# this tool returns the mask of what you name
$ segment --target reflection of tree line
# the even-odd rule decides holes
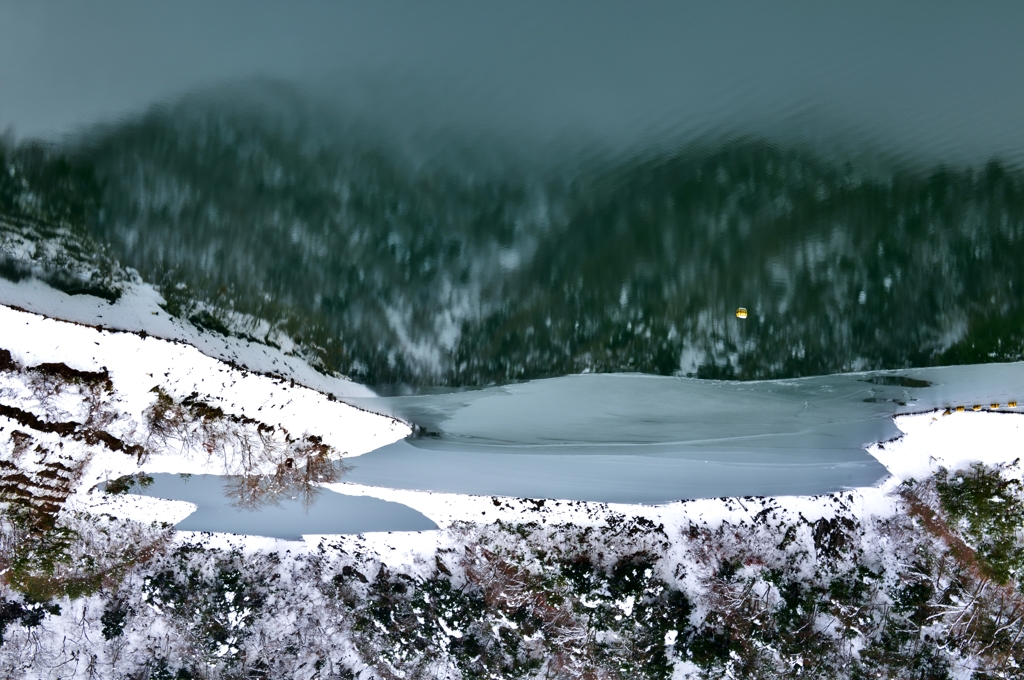
[[[373,383],[480,385],[585,371],[633,371],[726,378],[775,378],[883,368],[1013,360],[1024,357],[1024,269],[1024,173],[993,163],[982,169],[935,168],[870,174],[796,148],[746,141],[646,158],[603,161],[562,176],[462,172],[438,163],[415,167],[382,143],[348,137],[312,146],[253,112],[163,110],[90,136],[69,157],[32,149],[6,153],[13,181],[0,177],[0,210],[91,227],[91,235],[161,288],[170,311],[209,329],[280,343],[279,331],[297,343],[295,351],[319,368]],[[740,304],[751,313],[741,325],[732,315]]]
[[[268,425],[251,418],[226,413],[221,409],[201,401],[195,393],[179,401],[156,386],[157,400],[145,412],[148,434],[145,443],[146,451],[179,450],[190,456],[198,455],[222,461],[223,473],[231,478],[224,487],[236,506],[254,510],[269,505],[275,505],[284,499],[300,499],[306,508],[312,505],[320,491],[318,485],[337,481],[347,468],[333,459],[334,450],[317,436],[309,435],[294,437],[284,427]]]

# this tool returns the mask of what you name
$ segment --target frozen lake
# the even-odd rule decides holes
[[[1003,407],[1024,392],[1024,363],[1013,363],[829,376],[784,381],[732,382],[631,375],[570,376],[470,392],[350,400],[358,406],[403,417],[423,429],[420,435],[348,460],[352,468],[341,480],[381,487],[473,494],[651,504],[700,497],[815,494],[873,484],[886,477],[886,470],[864,450],[865,445],[899,436],[891,415],[949,406],[1000,403]],[[400,504],[323,492],[308,514],[297,500],[254,512],[232,508],[217,477],[184,481],[166,474],[148,489],[148,494],[196,502],[201,509],[177,526],[181,529],[244,532],[285,537],[305,533],[351,533],[434,528],[427,518]]]
[[[876,483],[887,471],[864,450],[865,445],[899,436],[892,415],[958,405],[1004,405],[1024,393],[1024,363],[929,368],[758,382],[718,381],[620,374],[573,376],[454,394],[353,400],[357,405],[397,415],[424,428],[426,433],[352,459],[353,469],[345,479],[362,484],[426,490],[631,503],[658,503],[695,497],[813,494]]]
[[[228,478],[212,475],[196,475],[154,474],[153,483],[143,490],[134,492],[152,496],[192,502],[198,506],[197,510],[175,526],[178,530],[236,533],[299,540],[303,534],[351,534],[381,531],[417,531],[437,529],[436,525],[420,513],[403,505],[374,498],[343,495],[324,490],[317,495],[315,502],[307,508],[299,499],[280,499],[275,503],[253,510],[237,507],[227,488]]]

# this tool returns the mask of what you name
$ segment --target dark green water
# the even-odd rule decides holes
[[[14,126],[2,139],[0,273],[9,278],[41,275],[66,290],[115,296],[126,265],[162,289],[169,309],[206,327],[291,347],[320,368],[393,390],[479,386],[585,372],[637,372],[733,379],[782,378],[868,370],[1019,360],[1024,346],[1024,125],[1024,6],[1014,2],[975,7],[952,2],[860,3],[848,6],[798,2],[733,7],[703,3],[519,3],[509,6],[448,2],[428,6],[246,3],[139,6],[101,2],[55,10],[46,5],[0,8],[0,129]],[[45,244],[25,263],[25,240]],[[745,322],[733,316],[740,305],[751,310]]]
[[[1020,360],[1024,344],[1024,172],[1002,163],[946,165],[873,161],[764,138],[725,137],[630,154],[592,153],[567,145],[564,158],[529,164],[504,143],[439,136],[428,145],[400,145],[366,122],[324,124],[321,113],[289,88],[279,88],[277,97],[196,97],[82,134],[55,151],[7,143],[0,210],[72,225],[161,289],[171,310],[215,330],[272,339],[261,319],[290,335],[313,362],[373,385],[476,386],[584,372],[634,372],[736,379],[782,378],[875,369]],[[746,321],[733,316],[739,305],[751,310]]]

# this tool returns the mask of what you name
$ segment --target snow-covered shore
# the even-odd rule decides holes
[[[109,376],[113,387],[105,410],[103,432],[128,446],[145,435],[146,414],[161,394],[178,401],[189,399],[236,419],[278,429],[289,437],[314,437],[342,457],[357,456],[403,438],[412,432],[406,423],[358,409],[312,389],[278,377],[261,375],[210,357],[189,344],[152,337],[147,334],[108,330],[51,318],[0,305],[0,349],[8,351],[16,364],[27,367],[62,364],[73,370]],[[195,509],[191,504],[129,495],[112,498],[97,488],[101,482],[136,473],[226,474],[225,460],[211,451],[197,453],[183,446],[163,447],[159,454],[137,459],[118,449],[51,431],[33,433],[34,438],[85,464],[67,501],[73,509],[89,509],[137,521],[177,523]],[[82,401],[61,385],[52,386],[53,395],[41,395],[10,375],[0,376],[0,387],[17,408],[46,421],[86,422]],[[24,427],[13,415],[0,415],[0,428],[11,432]],[[274,461],[261,460],[251,474],[272,474]]]
[[[126,283],[120,297],[112,302],[90,295],[69,295],[31,277],[15,282],[0,277],[0,304],[55,319],[108,329],[148,334],[163,339],[182,342],[193,346],[206,356],[237,365],[262,374],[280,376],[321,392],[340,398],[374,396],[373,391],[363,385],[341,378],[329,376],[315,370],[300,358],[289,353],[292,343],[286,336],[272,333],[269,327],[263,329],[268,338],[276,341],[277,347],[236,337],[229,337],[200,330],[188,322],[171,315],[162,307],[163,299],[151,285],[141,282]]]

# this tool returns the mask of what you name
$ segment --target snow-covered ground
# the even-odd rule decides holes
[[[289,354],[290,340],[285,336],[276,337],[278,348],[235,337],[229,337],[202,331],[188,322],[173,316],[162,308],[163,298],[151,285],[140,282],[126,284],[122,295],[114,302],[90,295],[70,295],[55,289],[34,278],[26,278],[16,283],[0,277],[0,304],[21,309],[47,317],[116,330],[143,332],[160,338],[184,342],[194,347],[207,356],[239,365],[259,373],[282,376],[318,391],[338,397],[357,397],[374,396],[373,390],[352,381],[325,375],[315,370],[299,357]]]
[[[1010,463],[1024,455],[1024,414],[993,411],[947,411],[900,416],[896,418],[896,424],[904,434],[896,440],[877,443],[868,448],[869,453],[882,463],[893,476],[902,481],[914,479],[922,480],[934,474],[942,467],[952,471],[963,468],[975,462],[990,465]]]
[[[15,362],[26,367],[59,362],[79,371],[108,372],[114,388],[106,412],[113,414],[103,430],[129,445],[145,437],[145,412],[158,400],[158,390],[178,401],[191,397],[231,415],[271,426],[294,437],[315,437],[342,457],[357,456],[408,436],[412,430],[403,422],[352,407],[322,393],[287,380],[254,373],[207,356],[191,345],[136,333],[106,330],[77,323],[58,320],[0,305],[0,348],[10,352]],[[140,461],[122,451],[49,432],[32,434],[86,463],[67,502],[79,510],[94,507],[98,511],[135,520],[177,523],[194,508],[191,504],[130,496],[112,499],[96,488],[101,482],[134,473],[226,474],[225,460],[181,447],[165,447]],[[3,376],[1,386],[16,405],[46,420],[85,421],[72,394],[59,394],[43,403],[11,376]],[[0,415],[0,427],[16,430],[18,422]],[[271,474],[271,469],[250,469],[251,473]],[[269,461],[262,461],[263,468],[273,464]]]

